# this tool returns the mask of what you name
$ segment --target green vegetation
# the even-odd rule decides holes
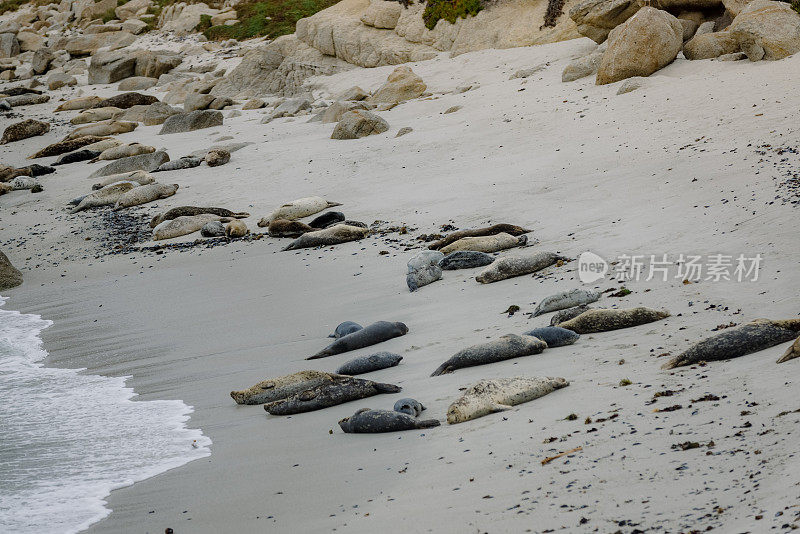
[[[0,3],[0,14],[12,11],[16,11],[20,6],[27,4],[29,0],[2,0]]]
[[[195,29],[198,31],[203,32],[208,29],[212,27],[211,16],[206,14],[200,14],[200,21]]]
[[[112,20],[116,19],[115,9],[109,9],[107,12],[102,15],[101,20],[102,20],[104,24]]]
[[[429,30],[433,30],[439,20],[442,19],[454,24],[457,18],[465,18],[469,15],[474,16],[483,9],[483,5],[482,0],[428,0],[423,14],[423,18],[425,25]]]
[[[274,0],[269,2],[244,2],[237,5],[236,9],[239,22],[230,26],[219,25],[207,28],[203,33],[209,40],[216,40],[235,39],[239,40],[264,36],[274,38],[295,32],[295,24],[299,19],[308,17],[338,2],[338,0]]]

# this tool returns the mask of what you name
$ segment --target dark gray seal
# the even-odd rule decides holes
[[[199,166],[202,163],[203,159],[193,156],[184,156],[177,160],[169,161],[163,163],[150,172],[161,172],[192,168]]]
[[[21,168],[18,170],[23,170],[29,172],[29,176],[34,177],[50,174],[56,172],[55,168],[38,164],[31,164]]]
[[[763,350],[794,339],[800,330],[800,319],[782,320],[775,321],[764,319],[759,319],[749,323],[729,329],[696,343],[686,350],[662,366],[663,369],[673,369],[677,367],[690,365],[705,361],[717,361],[735,358]]]
[[[204,225],[201,229],[201,237],[220,237],[225,236],[225,227],[222,222],[218,221],[210,221]]]
[[[396,322],[378,321],[362,329],[342,337],[333,342],[327,347],[316,354],[305,359],[317,359],[335,355],[377,344],[390,339],[404,335],[408,332],[408,328],[403,322]]]
[[[337,326],[333,333],[328,336],[328,337],[337,339],[344,336],[362,329],[364,328],[361,325],[352,321],[344,321]]]
[[[100,152],[86,149],[81,149],[64,154],[58,158],[58,160],[51,165],[56,166],[91,160],[100,155]]]
[[[419,420],[405,414],[394,411],[380,410],[372,410],[368,408],[363,408],[356,411],[354,415],[343,419],[339,421],[340,428],[346,433],[379,433],[410,430],[430,428],[441,425],[439,421],[434,419],[426,420]]]
[[[329,211],[313,219],[309,224],[310,227],[317,229],[323,229],[337,223],[345,221],[345,215],[341,212],[333,211]]]
[[[587,305],[580,305],[568,309],[559,311],[554,314],[551,318],[550,325],[552,326],[556,326],[560,323],[565,322],[576,317],[584,312],[593,308]]]
[[[394,404],[393,409],[394,411],[407,414],[413,417],[418,417],[425,408],[421,403],[414,399],[410,398],[404,398],[399,400]]]
[[[337,369],[336,373],[344,375],[357,375],[396,366],[402,360],[402,356],[394,353],[383,351],[366,356],[358,357],[344,363]]]
[[[468,367],[498,362],[513,358],[539,354],[547,348],[547,343],[535,337],[524,335],[507,334],[494,341],[471,346],[458,352],[436,369],[430,376],[436,376],[452,372],[458,369]]]
[[[491,264],[495,259],[495,257],[487,253],[476,251],[457,251],[449,254],[439,261],[439,267],[444,270],[452,270],[473,268],[485,266]]]
[[[317,410],[368,397],[383,393],[396,393],[402,391],[401,387],[391,384],[379,383],[362,379],[348,377],[336,380],[332,382],[320,385],[291,396],[285,399],[267,404],[263,408],[272,415],[289,415]]]
[[[629,309],[595,309],[589,310],[570,320],[557,325],[580,334],[596,333],[638,326],[660,320],[670,316],[669,312],[665,310],[656,310],[644,307],[638,307]]]
[[[580,335],[570,330],[555,326],[548,326],[534,329],[523,334],[539,338],[547,344],[549,348],[564,346],[574,344],[580,337]]]

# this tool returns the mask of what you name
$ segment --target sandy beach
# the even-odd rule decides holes
[[[216,127],[175,135],[157,135],[161,126],[143,126],[116,138],[165,148],[173,159],[220,141],[254,143],[233,153],[229,164],[158,174],[159,181],[181,185],[175,196],[123,212],[146,231],[149,218],[171,207],[213,205],[250,213],[248,228],[286,200],[315,195],[337,202],[349,219],[405,229],[331,247],[281,252],[288,241],[269,237],[157,250],[146,238],[130,245],[109,221],[109,207],[70,215],[66,203],[91,188],[90,174],[103,163],[66,165],[43,179],[44,193],[18,191],[0,197],[0,247],[25,276],[25,284],[7,292],[7,307],[54,321],[43,333],[49,366],[79,368],[101,375],[126,376],[141,400],[178,399],[195,408],[188,425],[212,439],[211,455],[111,493],[106,502],[111,514],[86,532],[338,532],[404,531],[413,532],[760,532],[789,530],[800,524],[800,463],[796,450],[799,360],[775,364],[790,342],[740,358],[666,371],[660,365],[725,324],[799,317],[800,241],[796,227],[798,193],[783,182],[797,180],[798,154],[779,150],[798,143],[796,81],[800,72],[800,54],[775,62],[674,61],[630,94],[616,95],[619,84],[595,86],[592,77],[563,85],[560,74],[567,62],[593,47],[587,38],[552,44],[439,57],[408,65],[425,81],[431,94],[382,112],[390,131],[356,140],[330,140],[332,126],[294,116],[261,124],[262,110],[245,111]],[[574,259],[587,250],[611,261],[623,255],[762,255],[758,281],[617,281],[611,276],[587,286],[578,281],[577,262],[484,286],[474,281],[478,270],[445,271],[442,280],[411,293],[405,284],[406,262],[427,244],[415,238],[448,224],[469,229],[503,221],[532,229],[527,247],[503,252],[503,256],[550,250]],[[598,307],[669,309],[670,318],[633,328],[582,336],[576,345],[431,378],[436,366],[464,347],[549,324],[550,315],[527,316],[545,296],[576,287],[617,290],[624,285],[632,292],[620,298],[603,294]],[[345,360],[379,350],[402,354],[401,365],[372,373],[366,378],[399,385],[404,391],[288,417],[269,416],[261,406],[236,406],[228,392],[306,368],[332,372]],[[509,411],[454,425],[445,424],[445,412],[463,388],[481,379],[522,375],[565,377],[570,386]],[[336,422],[363,407],[389,409],[399,397],[418,398],[442,427],[383,434],[344,434]],[[410,333],[370,348],[310,362],[303,360],[329,343],[328,334],[344,321],[404,321]],[[21,110],[25,117],[51,117],[50,133],[0,147],[0,160],[15,167],[30,163],[25,157],[68,134],[73,111],[53,115],[57,100]],[[387,66],[313,78],[314,95],[326,99],[354,85],[374,91],[395,68]],[[114,85],[82,86],[83,94],[115,95]],[[543,66],[528,78],[510,78],[517,70]],[[542,466],[544,459],[580,447],[578,451]],[[165,243],[192,243],[198,233]],[[413,132],[395,139],[398,129],[409,126]],[[687,441],[701,446],[680,450]]]

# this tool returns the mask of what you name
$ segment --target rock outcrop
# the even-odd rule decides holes
[[[754,0],[746,5],[736,17],[728,29],[731,36],[751,61],[781,59],[800,51],[800,15],[792,9],[790,5],[784,2],[765,0]]]

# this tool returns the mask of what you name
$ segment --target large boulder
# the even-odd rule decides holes
[[[117,6],[117,0],[99,0],[95,2],[95,0],[75,0],[72,5],[72,9],[75,13],[75,18],[78,20],[87,20],[85,21],[101,18],[108,13],[113,11]]]
[[[136,62],[135,75],[154,78],[158,78],[162,75],[167,73],[182,63],[182,58],[178,55],[172,52],[164,51],[152,51],[146,50],[136,52]]]
[[[12,265],[7,256],[0,250],[0,291],[4,291],[11,288],[21,285],[23,281],[22,273]]]
[[[56,56],[52,50],[48,48],[41,48],[36,50],[31,61],[31,66],[35,74],[45,74]]]
[[[194,93],[189,93],[184,101],[183,108],[187,112],[207,109],[211,103],[215,100],[214,96],[208,94]]]
[[[181,113],[181,111],[168,105],[168,104],[161,102],[157,102],[148,106],[144,114],[143,123],[147,126],[159,125],[164,123],[170,116]]]
[[[398,2],[390,2],[383,0],[372,0],[369,6],[363,13],[360,18],[363,24],[377,28],[388,29],[394,29],[396,26],[403,9],[403,6]]]
[[[597,50],[583,57],[577,58],[569,63],[562,72],[562,82],[569,82],[592,75],[596,74],[602,61],[604,50]]]
[[[724,7],[727,11],[732,17],[736,17],[744,8],[751,0],[723,0]]]
[[[643,6],[635,15],[619,26],[610,34],[608,46],[604,54],[596,76],[596,84],[600,85],[617,82],[635,76],[648,76],[671,63],[681,50],[683,42],[683,28],[679,20],[665,11]]]
[[[0,144],[5,144],[25,139],[36,136],[42,135],[50,130],[50,124],[45,122],[39,121],[32,119],[27,119],[11,125],[6,128],[3,133],[2,138],[0,138]]]
[[[169,134],[180,133],[223,125],[223,116],[220,111],[208,110],[197,110],[186,113],[181,113],[170,116],[164,122],[159,134]]]
[[[170,159],[167,153],[161,150],[155,152],[126,157],[115,160],[101,168],[97,170],[89,176],[90,179],[139,170],[143,170],[149,172],[154,170],[164,163],[168,162]]]
[[[51,46],[66,50],[73,57],[85,57],[93,54],[101,48],[107,48],[110,50],[117,50],[131,45],[137,39],[134,35],[125,31],[114,31],[102,33],[72,37],[66,37],[59,39]]]
[[[136,63],[136,58],[125,51],[119,50],[110,52],[99,52],[92,56],[91,62],[88,71],[88,84],[111,84],[134,75]]]
[[[219,10],[210,8],[207,4],[200,2],[188,5],[182,2],[167,6],[161,13],[159,20],[159,25],[162,30],[175,32],[178,35],[186,35],[194,31],[200,22],[202,15],[207,15],[211,17],[219,13]]]
[[[626,21],[641,8],[637,0],[584,0],[573,7],[569,13],[570,18],[576,23],[578,32],[598,43],[604,42],[607,38],[610,31]]]
[[[135,91],[146,90],[156,85],[158,80],[154,78],[142,76],[135,76],[124,79],[118,86],[117,89],[121,91]]]
[[[371,96],[367,100],[373,103],[397,103],[416,98],[422,95],[426,91],[427,87],[422,78],[415,74],[410,67],[404,65],[396,68],[388,77],[386,82]]]
[[[7,58],[19,55],[20,51],[20,44],[15,34],[11,33],[0,33],[0,58]]]
[[[344,113],[332,132],[331,139],[355,139],[365,137],[369,135],[382,133],[388,131],[389,125],[383,118],[371,112],[363,110],[355,110]]]
[[[752,61],[781,59],[800,51],[800,14],[794,11],[790,5],[784,2],[765,0],[754,0],[741,10],[728,29],[731,35],[737,42],[741,50]]]
[[[739,51],[739,44],[729,31],[721,31],[723,32],[707,33],[696,35],[684,45],[683,52],[686,59],[693,60],[698,60],[716,58],[722,55],[733,53]]]
[[[57,72],[52,72],[48,77],[47,81],[47,85],[49,90],[56,90],[65,86],[73,86],[77,85],[77,79],[73,76],[65,73]]]
[[[341,100],[335,102],[326,108],[320,117],[321,123],[332,123],[339,122],[344,114],[350,111],[359,109],[364,110],[368,110],[372,107],[370,104],[360,101],[345,101]]]
[[[37,33],[30,31],[22,31],[17,34],[17,40],[18,40],[21,52],[31,51],[35,51],[45,46],[45,38]]]

